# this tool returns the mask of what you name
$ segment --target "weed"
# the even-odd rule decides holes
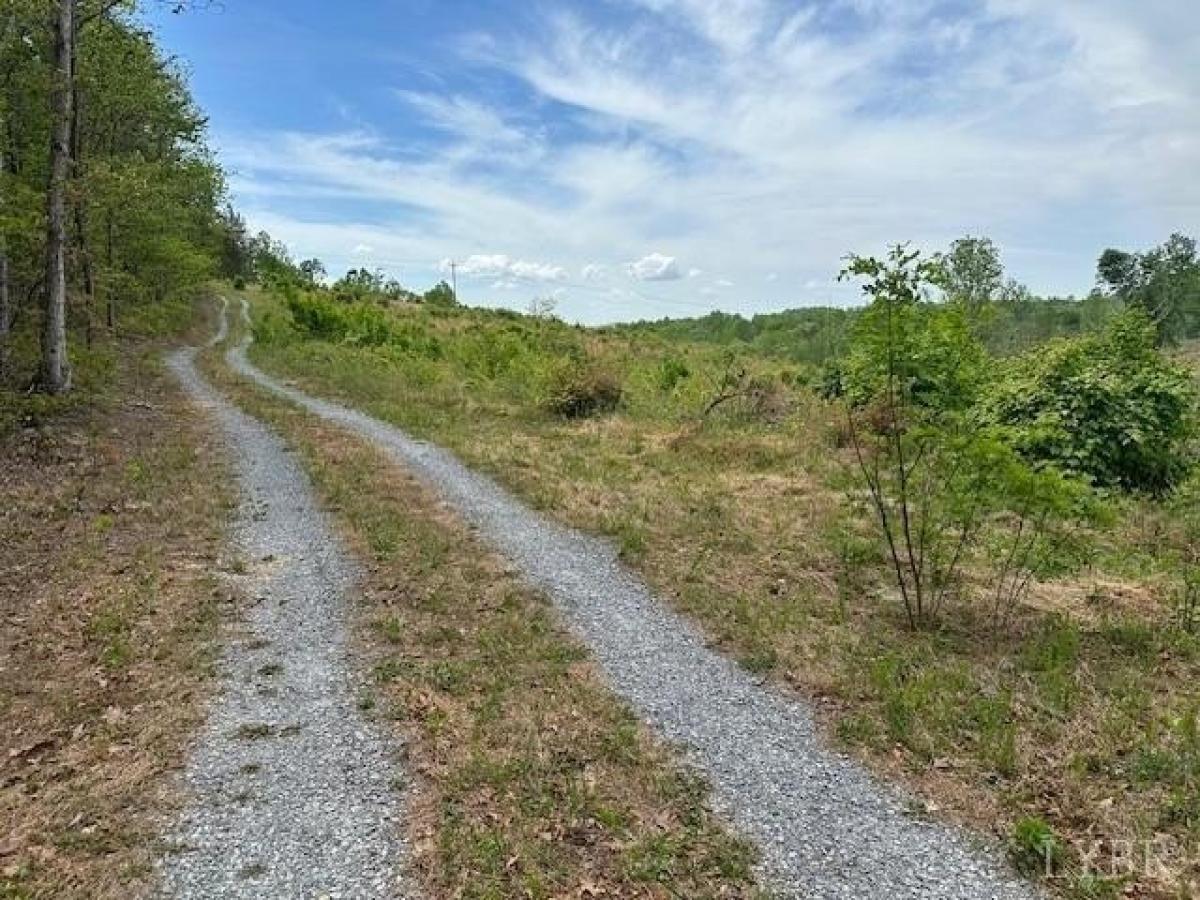
[[[1014,825],[1009,842],[1009,855],[1019,870],[1028,875],[1053,875],[1060,869],[1065,859],[1064,850],[1060,839],[1052,827],[1042,819],[1037,817],[1028,817],[1018,820]]]

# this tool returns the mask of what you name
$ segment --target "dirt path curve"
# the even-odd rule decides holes
[[[354,584],[355,568],[315,502],[309,482],[278,436],[219,396],[196,370],[194,348],[173,353],[167,362],[193,400],[214,418],[230,448],[242,498],[236,525],[236,544],[247,564],[243,587],[252,606],[241,630],[230,638],[223,660],[224,688],[192,753],[185,776],[191,799],[169,839],[174,850],[162,860],[162,894],[170,898],[393,898],[414,896],[400,870],[407,855],[399,825],[405,802],[393,787],[397,773],[381,737],[356,708],[359,682],[347,657],[344,593]],[[218,332],[210,345],[226,337],[226,314],[223,302]]]
[[[659,601],[617,558],[611,545],[551,521],[526,507],[497,484],[463,466],[453,455],[360,412],[307,395],[261,372],[245,358],[246,342],[227,356],[232,367],[248,378],[371,441],[425,479],[556,604],[571,627],[586,642],[615,690],[632,704],[657,732],[685,749],[690,760],[712,783],[716,804],[761,850],[763,875],[778,894],[791,897],[856,900],[1026,900],[1040,895],[1008,871],[996,851],[976,846],[964,832],[913,817],[909,800],[824,744],[806,707],[762,686],[731,661],[707,648],[698,630]]]

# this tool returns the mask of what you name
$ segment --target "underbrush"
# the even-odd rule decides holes
[[[1065,523],[1037,556],[1030,590],[1001,630],[967,596],[952,598],[934,626],[914,632],[903,618],[871,520],[854,500],[854,460],[842,407],[817,396],[808,371],[747,359],[745,381],[723,352],[650,338],[597,335],[539,321],[518,324],[532,333],[549,326],[553,338],[622,374],[623,402],[611,415],[569,420],[545,410],[537,380],[548,360],[486,377],[446,350],[467,330],[475,343],[512,325],[513,317],[464,310],[434,317],[412,309],[394,314],[439,336],[440,359],[304,338],[289,326],[278,302],[259,297],[255,362],[319,395],[338,398],[454,450],[469,464],[490,473],[533,505],[576,527],[610,536],[625,559],[664,597],[699,621],[716,644],[757,674],[774,677],[814,699],[830,730],[871,765],[910,784],[930,807],[1010,842],[1024,820],[1038,820],[1054,833],[1059,860],[1049,884],[1066,896],[1109,896],[1127,882],[1143,897],[1175,897],[1199,876],[1200,822],[1187,793],[1194,789],[1188,722],[1199,700],[1200,653],[1177,613],[1181,553],[1196,542],[1186,484],[1167,502],[1145,496],[1095,493],[1088,514]],[[786,401],[782,415],[759,416],[752,404],[732,400],[702,414],[725,382],[748,383],[759,376],[771,379]],[[1120,849],[1151,846],[1155,855],[1124,872]],[[570,355],[530,337],[531,351],[552,361]],[[966,586],[982,589],[981,574],[967,567]]]
[[[202,295],[198,290],[175,295],[161,302],[132,305],[123,310],[118,333],[114,335],[101,330],[94,332],[91,342],[85,341],[82,323],[73,322],[70,345],[73,390],[57,397],[28,391],[35,377],[40,350],[36,324],[29,315],[23,316],[11,337],[9,370],[0,381],[0,439],[20,427],[37,427],[69,414],[104,406],[111,400],[120,368],[120,357],[134,347],[155,345],[186,333],[194,324],[196,304]]]

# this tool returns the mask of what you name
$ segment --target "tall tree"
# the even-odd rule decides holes
[[[1200,257],[1195,240],[1177,232],[1160,246],[1144,252],[1133,253],[1111,248],[1104,251],[1097,264],[1097,282],[1127,305],[1145,310],[1157,326],[1159,344],[1171,344],[1190,337],[1200,336]]]
[[[990,238],[967,236],[955,241],[948,252],[940,257],[945,277],[945,289],[951,300],[965,306],[969,312],[976,312],[992,300],[997,299],[1003,288],[1003,269],[998,248]]]
[[[67,347],[66,316],[67,281],[66,252],[67,233],[66,224],[67,189],[70,170],[70,153],[74,71],[74,48],[76,0],[56,0],[54,20],[52,25],[53,45],[53,79],[49,177],[47,191],[47,225],[45,259],[45,303],[41,338],[42,358],[38,381],[42,390],[52,394],[63,393],[71,388],[71,370]]]

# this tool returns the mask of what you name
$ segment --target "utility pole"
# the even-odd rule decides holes
[[[449,265],[450,265],[452,280],[452,292],[455,305],[458,303],[456,278],[457,262],[451,259]]]

